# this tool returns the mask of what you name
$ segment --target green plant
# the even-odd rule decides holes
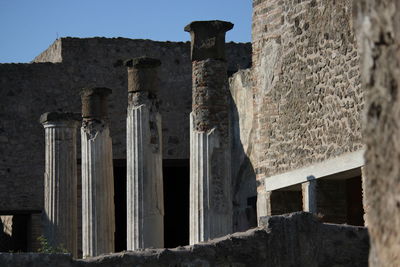
[[[52,247],[49,243],[47,239],[43,236],[40,236],[36,239],[38,240],[40,244],[40,248],[38,250],[39,253],[69,253],[67,249],[61,244],[57,247]]]

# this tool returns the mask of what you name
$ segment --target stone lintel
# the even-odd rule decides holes
[[[147,57],[137,57],[139,58],[130,59],[124,62],[128,69],[128,92],[131,93],[145,91],[149,92],[154,95],[156,95],[158,90],[158,68],[161,64],[161,61],[158,59]]]
[[[264,178],[264,184],[265,190],[271,191],[303,183],[314,179],[329,178],[344,179],[357,176],[361,174],[361,168],[364,164],[364,157],[365,149],[363,148],[354,152],[345,153],[337,157],[320,162],[284,173]]]
[[[184,28],[185,31],[190,32],[191,36],[191,55],[192,61],[210,59],[208,58],[214,59],[225,60],[225,33],[233,28],[233,24],[229,22],[216,20],[210,21],[196,21],[192,22]]]
[[[81,114],[77,113],[67,112],[46,112],[41,115],[39,121],[42,124],[56,122],[77,122],[81,121]]]
[[[107,96],[112,93],[112,89],[101,87],[95,87],[91,88],[83,88],[81,93],[82,103],[82,117],[85,119],[103,119],[107,117],[108,110],[107,101]]]

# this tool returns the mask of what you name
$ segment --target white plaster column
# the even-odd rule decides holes
[[[77,256],[77,171],[76,140],[79,116],[80,115],[69,113],[47,112],[40,117],[40,121],[44,127],[45,131],[45,155],[44,194],[44,234],[50,246],[56,248],[65,249],[75,257]]]
[[[232,207],[230,167],[230,160],[231,156],[229,150],[221,146],[219,133],[214,129],[209,132],[200,132],[193,130],[193,120],[191,115],[191,124],[190,149],[190,224],[190,244],[194,244],[232,233]]]
[[[265,191],[265,189],[258,188],[257,199],[257,218],[258,226],[261,226],[260,222],[260,218],[271,215],[271,205],[270,198],[271,192],[269,191]]]
[[[317,181],[315,180],[309,180],[309,181],[302,183],[302,191],[303,207],[303,211],[310,212],[316,214],[317,212],[317,201],[316,197],[317,191],[316,193],[317,187]]]
[[[82,246],[84,258],[114,252],[114,237],[115,227],[114,204],[114,183],[112,153],[112,141],[107,121],[107,97],[112,91],[107,88],[85,88],[82,92],[82,113],[83,121],[81,130],[82,156]]]
[[[162,156],[162,135],[161,116],[158,109],[158,101],[157,97],[158,85],[157,69],[161,64],[160,60],[143,57],[129,60],[125,63],[128,68],[128,100],[127,123],[127,250],[134,250],[148,248],[160,248],[164,247],[164,225],[163,220],[164,212],[163,189]]]
[[[232,233],[232,219],[233,215],[232,202],[231,161],[231,140],[229,106],[229,93],[227,75],[227,66],[225,58],[225,32],[233,28],[233,23],[219,21],[199,21],[190,23],[184,30],[190,32],[192,41],[191,46],[193,89],[192,113],[190,115],[190,194],[190,244],[198,243]]]

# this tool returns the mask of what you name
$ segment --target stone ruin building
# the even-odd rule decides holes
[[[36,252],[41,246],[37,238],[43,235],[53,248],[63,248],[72,254],[46,254],[0,253],[0,265],[115,266],[368,266],[396,266],[399,261],[399,162],[398,128],[399,84],[398,32],[400,28],[397,1],[355,0],[253,0],[252,44],[225,43],[225,33],[234,27],[233,23],[221,21],[194,21],[183,29],[190,34],[191,42],[182,43],[118,38],[60,38],[29,64],[0,64],[0,178],[0,216],[3,232],[0,231],[0,252]]]

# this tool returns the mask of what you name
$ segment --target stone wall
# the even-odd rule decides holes
[[[180,247],[173,249],[147,249],[143,251],[118,253],[80,260],[73,260],[68,254],[18,254],[0,253],[0,265],[5,267],[12,266],[58,266],[62,267],[95,266],[202,266],[305,266],[368,266],[368,259],[369,241],[367,229],[362,227],[354,227],[342,225],[322,224],[310,214],[301,212],[282,216],[275,216],[263,218],[264,227],[252,229],[246,232],[235,234],[192,246]]]
[[[41,211],[43,204],[44,146],[44,129],[38,120],[41,114],[49,110],[65,109],[79,110],[79,99],[78,90],[73,90],[73,84],[66,74],[66,70],[61,64],[43,63],[35,63],[31,64],[0,64],[0,145],[1,149],[0,164],[0,210],[5,214],[11,214],[22,211]]]
[[[360,124],[360,113],[363,108],[363,94],[360,86],[359,57],[351,23],[352,8],[350,0],[329,1],[325,0],[253,0],[253,67],[254,89],[254,138],[253,151],[255,159],[254,167],[258,180],[267,177],[335,157],[345,153],[360,150],[362,146]]]
[[[81,112],[80,88],[91,86],[104,86],[113,89],[109,104],[111,133],[113,140],[114,159],[126,159],[126,153],[127,68],[122,64],[125,59],[146,55],[162,60],[160,71],[161,89],[160,87],[161,111],[163,118],[163,150],[165,159],[189,159],[189,114],[191,110],[191,67],[189,42],[158,42],[147,40],[92,38],[87,39],[69,38],[60,38],[30,64],[0,64],[0,145],[2,154],[0,158],[0,211],[14,211],[20,210],[41,211],[43,204],[44,140],[44,131],[38,120],[41,114],[47,111],[66,111]],[[251,64],[251,45],[230,43],[227,46],[227,56],[229,63],[228,71],[232,73]],[[48,61],[61,63],[39,63]]]
[[[355,24],[357,31],[361,54],[361,67],[363,87],[366,91],[366,120],[363,133],[367,149],[365,156],[366,166],[363,171],[365,183],[364,187],[365,193],[366,219],[371,236],[370,266],[398,266],[400,259],[400,198],[400,170],[399,166],[400,150],[399,137],[400,97],[399,93],[400,75],[400,63],[399,52],[400,38],[399,34],[400,26],[400,2],[393,0],[357,0],[355,4]]]

